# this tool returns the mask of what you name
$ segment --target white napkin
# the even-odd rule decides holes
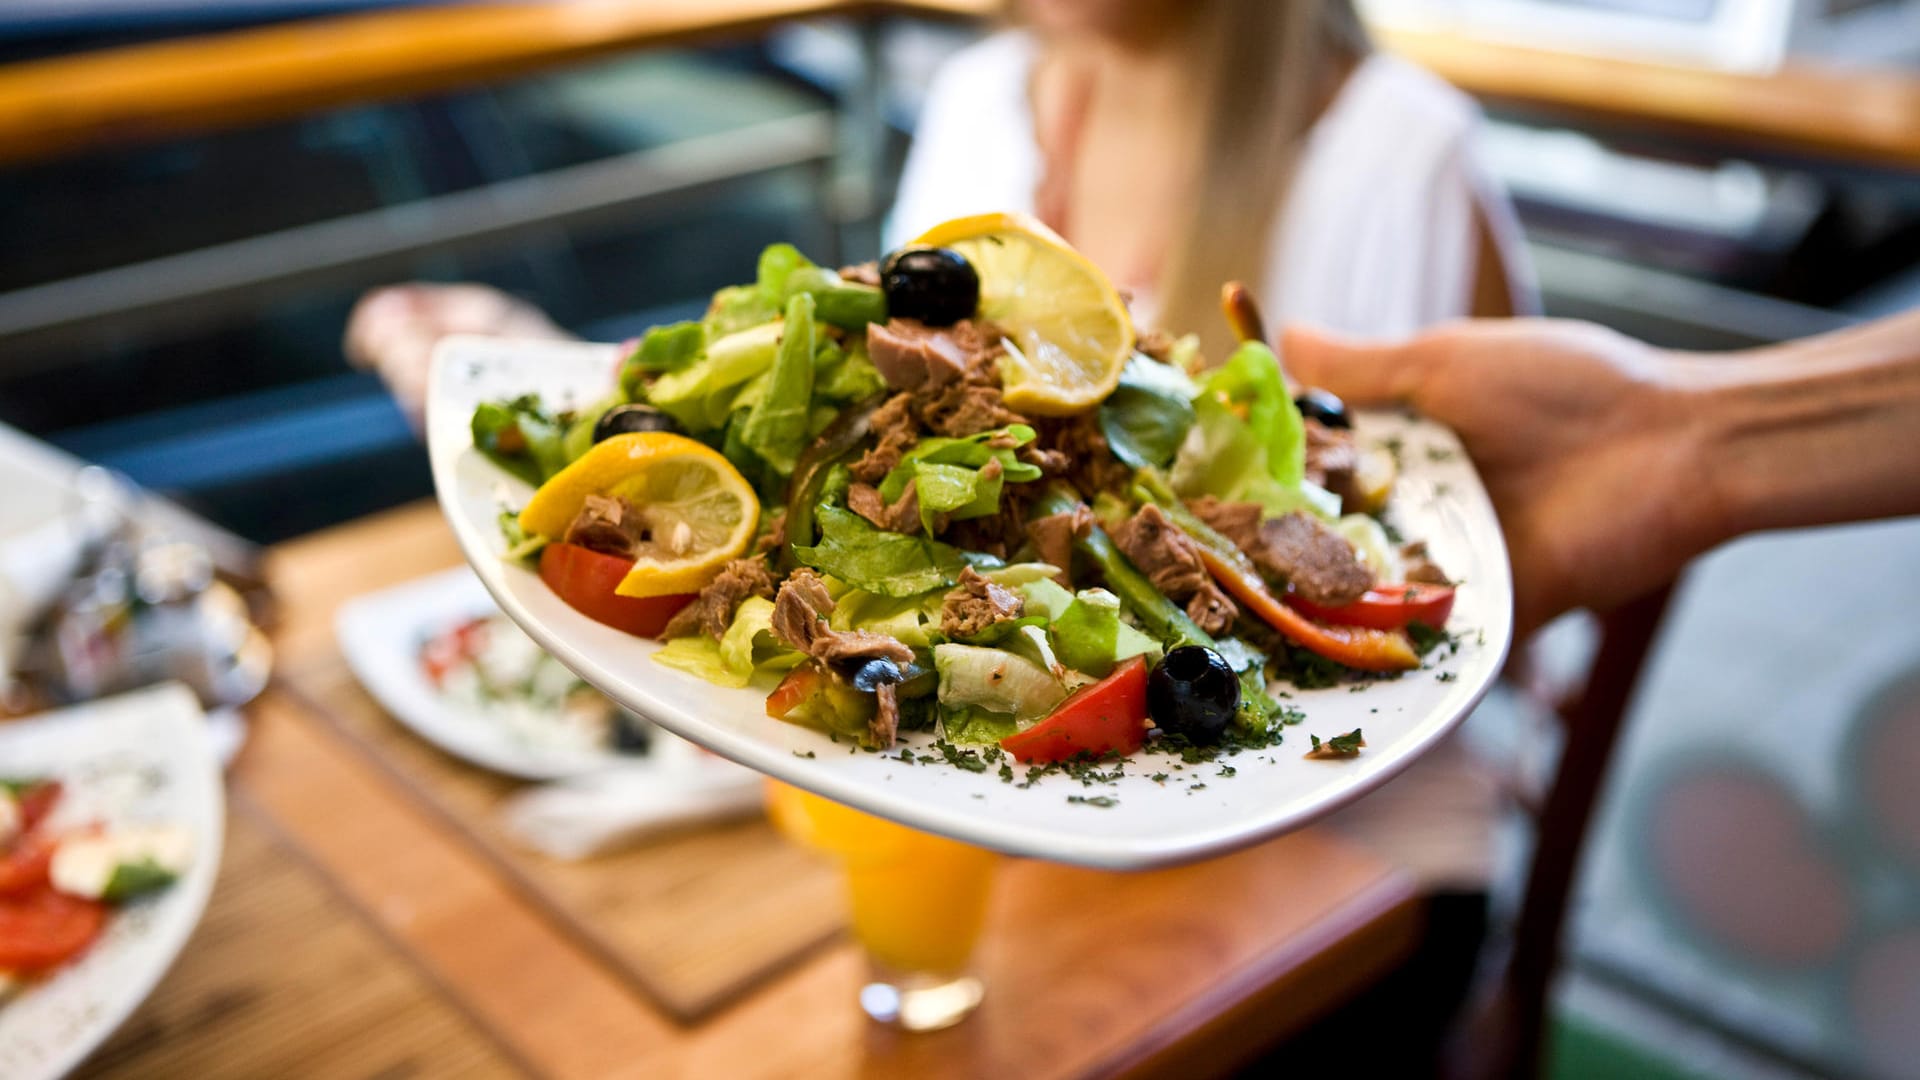
[[[511,798],[502,809],[508,832],[524,845],[555,858],[573,860],[600,854],[667,831],[747,818],[761,813],[763,784],[758,773],[702,753],[699,760],[659,760],[539,785]]]

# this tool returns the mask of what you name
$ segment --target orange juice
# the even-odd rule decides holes
[[[768,781],[768,807],[774,822],[790,839],[839,859],[846,866],[853,930],[874,961],[898,972],[956,976],[965,970],[983,924],[996,855],[989,851],[904,827],[774,781]]]

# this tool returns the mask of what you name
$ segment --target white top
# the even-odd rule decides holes
[[[1478,163],[1474,138],[1481,114],[1471,99],[1424,70],[1377,52],[1360,62],[1310,133],[1269,239],[1267,279],[1258,297],[1271,327],[1298,321],[1357,336],[1399,336],[1470,313],[1478,256],[1473,212],[1485,217],[1511,279],[1530,281],[1528,263],[1510,203]],[[889,248],[948,218],[991,211],[1032,211],[1041,167],[1028,92],[1036,42],[1024,32],[1008,30],[965,48],[940,68],[931,85],[886,230]],[[1415,873],[1432,888],[1484,888],[1492,875],[1491,834],[1498,807],[1498,785],[1456,739],[1446,741],[1400,778],[1328,819],[1331,825]],[[1534,307],[1529,295],[1515,301],[1522,312]]]
[[[1422,69],[1377,52],[1361,61],[1309,134],[1268,244],[1268,272],[1259,299],[1270,326],[1302,321],[1355,336],[1403,336],[1436,322],[1469,315],[1476,272],[1475,208],[1485,217],[1510,277],[1529,281],[1528,262],[1509,200],[1480,165],[1473,140],[1481,115],[1470,98]],[[991,211],[1032,211],[1041,166],[1028,91],[1036,44],[1027,33],[1008,30],[956,53],[934,76],[886,229],[889,248],[948,218]],[[1519,308],[1532,309],[1531,297],[1520,297]]]

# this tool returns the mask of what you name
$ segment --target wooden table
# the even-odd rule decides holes
[[[982,18],[1001,10],[1000,0],[539,0],[375,11],[20,63],[0,70],[0,163],[140,140],[160,139],[273,120],[323,108],[449,90],[625,50],[762,28],[783,19],[892,13]],[[1897,70],[1844,70],[1798,61],[1776,74],[1754,75],[1573,55],[1440,33],[1394,32],[1382,41],[1479,96],[1575,119],[1600,119],[1712,139],[1731,148],[1920,171],[1920,76]]]
[[[991,990],[979,1014],[948,1032],[904,1038],[867,1023],[853,1001],[863,970],[856,946],[840,938],[694,1026],[674,1024],[517,890],[461,833],[430,813],[325,711],[276,685],[251,709],[252,735],[230,778],[230,844],[210,912],[174,972],[84,1072],[96,1076],[450,1075],[655,1076],[962,1076],[1207,1075],[1229,1069],[1371,982],[1407,952],[1419,926],[1410,882],[1395,870],[1325,834],[1307,830],[1216,861],[1128,876],[1013,860],[998,885],[980,963]],[[268,563],[285,611],[276,635],[282,670],[334,657],[332,613],[345,598],[455,564],[458,554],[436,508],[423,503],[281,546]]]

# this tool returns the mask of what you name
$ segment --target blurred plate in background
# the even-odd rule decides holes
[[[188,940],[203,914],[220,866],[224,831],[224,800],[220,768],[202,711],[191,690],[172,685],[0,724],[0,776],[58,779],[64,787],[62,812],[108,824],[165,823],[185,829],[193,838],[193,860],[187,872],[166,891],[114,910],[100,939],[79,959],[0,1006],[0,1075],[12,1080],[50,1080],[68,1073],[105,1040],[153,990]]]

